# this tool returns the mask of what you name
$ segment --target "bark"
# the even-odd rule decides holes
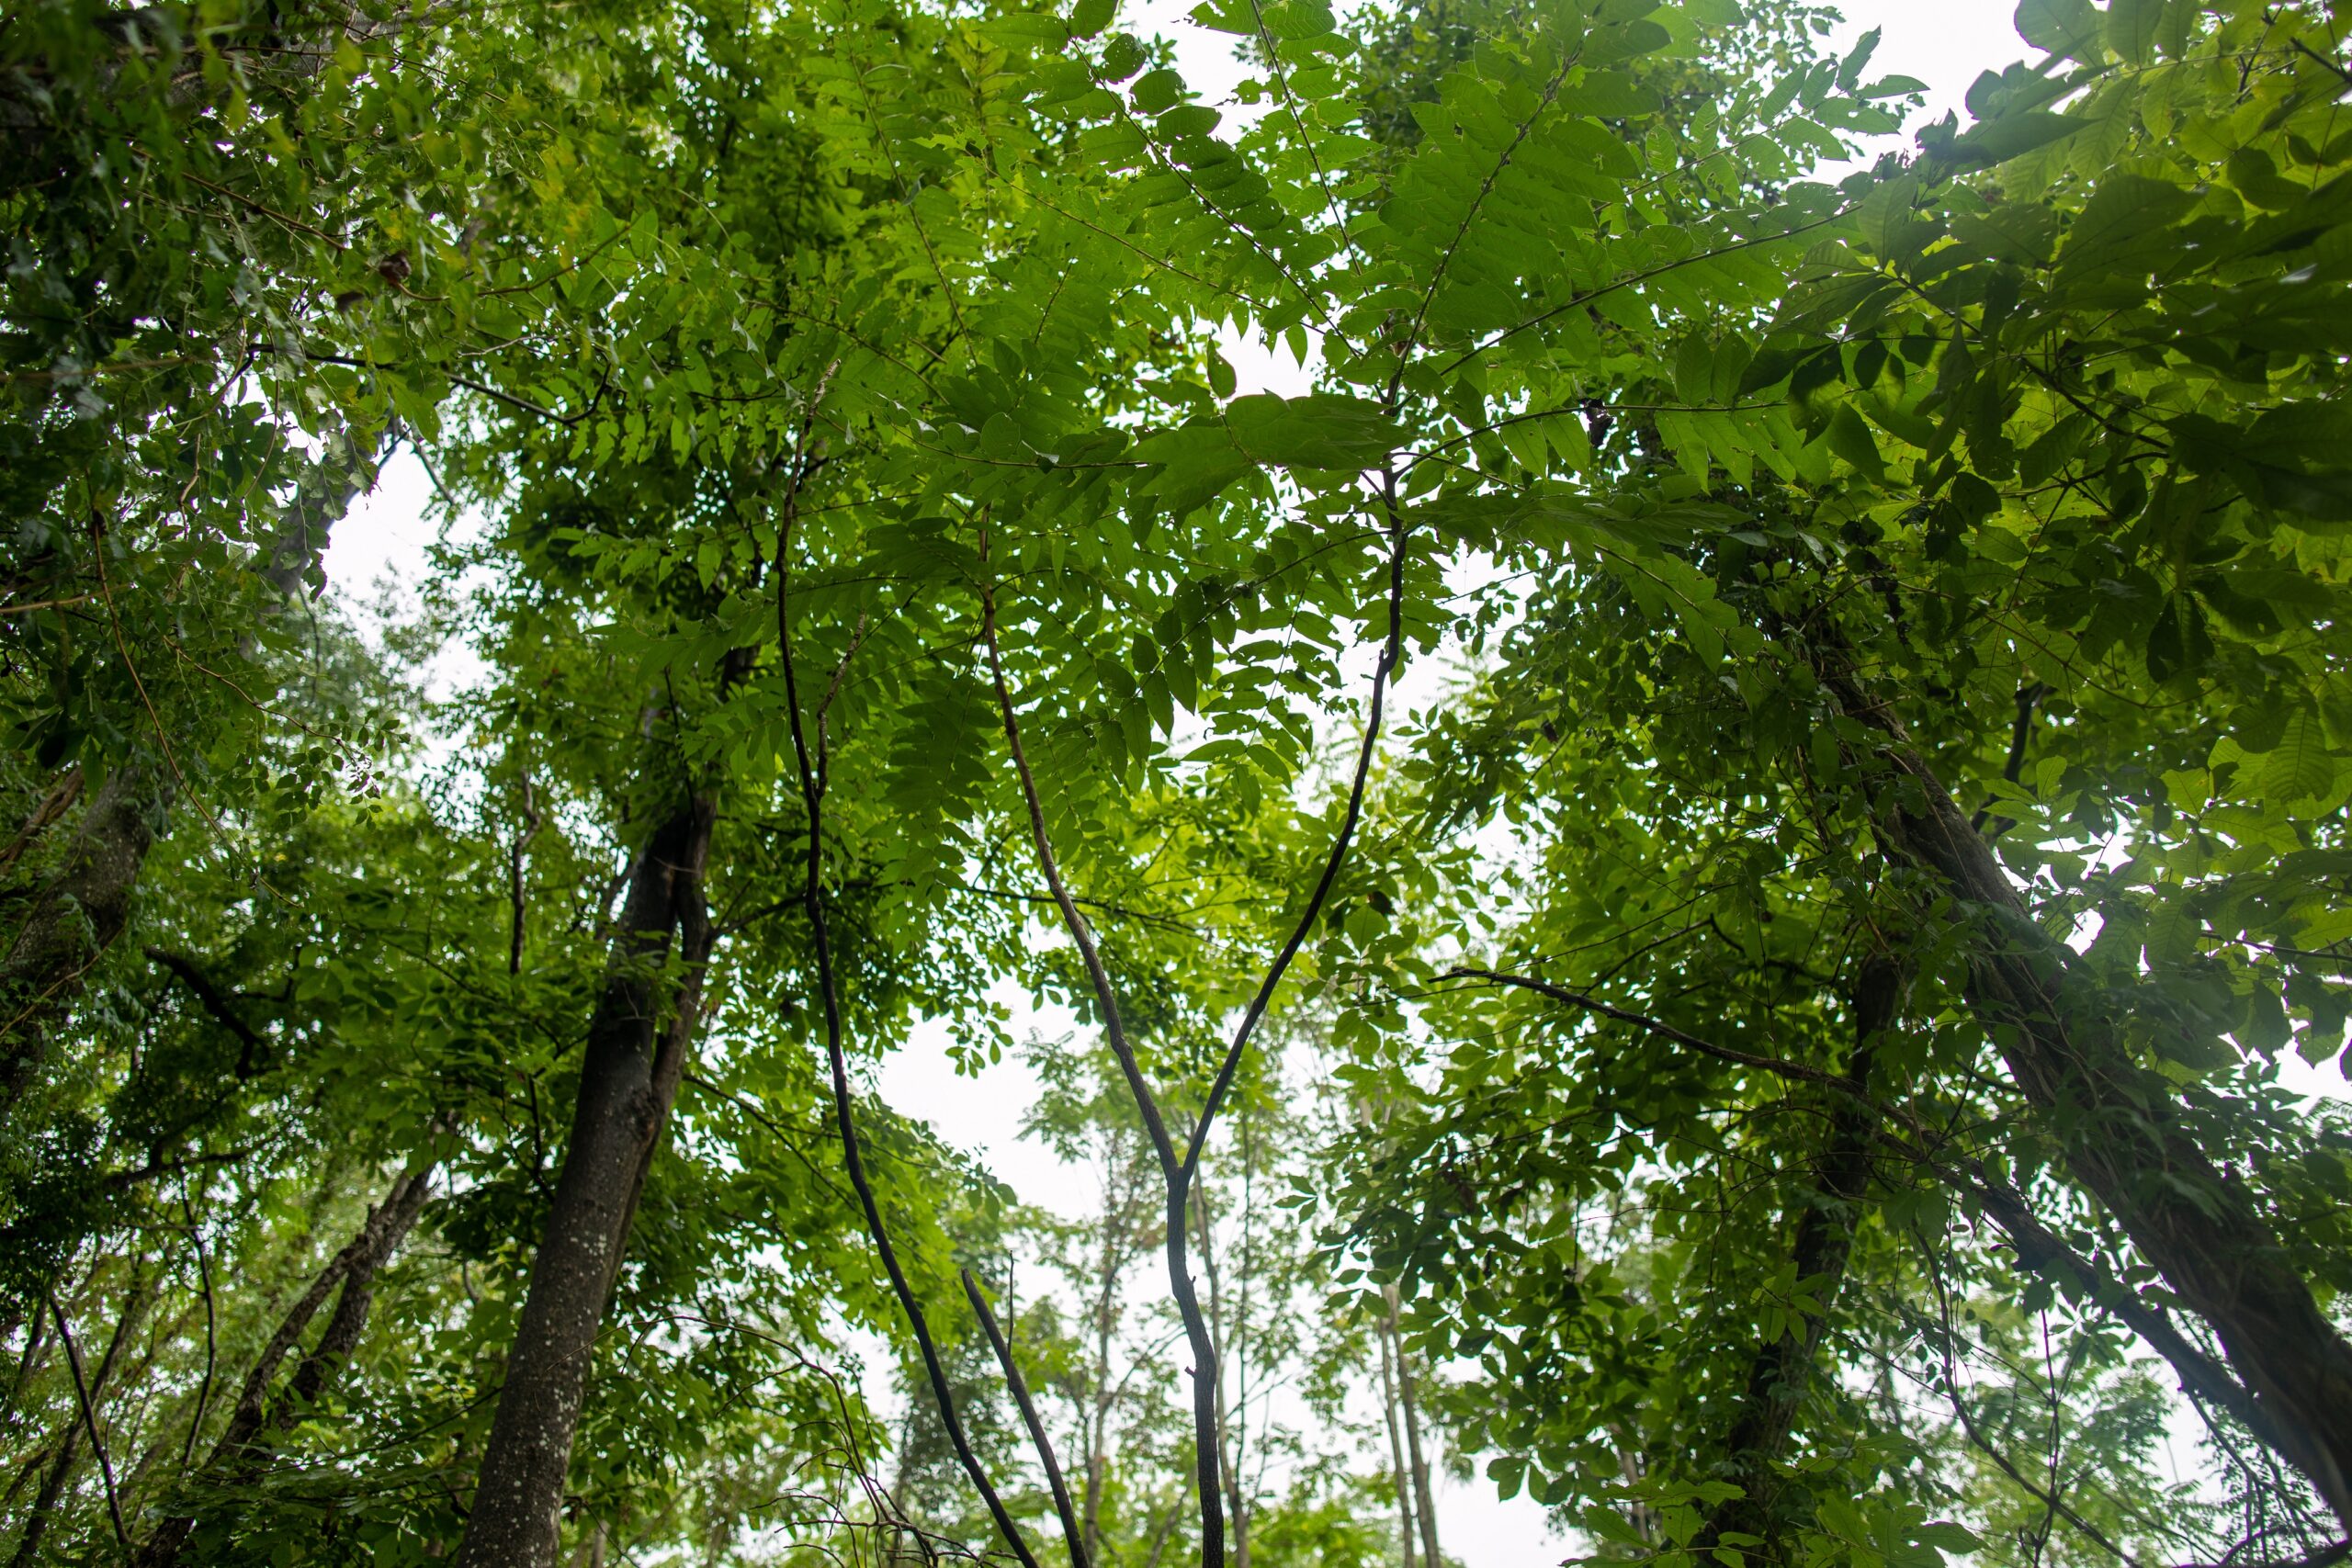
[[[128,920],[132,893],[166,798],[149,768],[133,763],[114,771],[91,798],[60,871],[38,894],[0,960],[0,1119],[5,1119],[32,1083],[46,1054],[48,1038],[87,974],[121,933]]]
[[[1939,879],[1956,899],[1979,910],[1984,929],[1971,960],[1967,997],[2026,1099],[2060,1132],[2072,1173],[2109,1211],[2180,1300],[2208,1323],[2253,1398],[2280,1453],[2300,1469],[2340,1520],[2352,1527],[2352,1345],[2329,1323],[2245,1188],[2220,1172],[2182,1121],[2172,1085],[2137,1061],[2117,1027],[2111,1001],[2075,968],[2073,953],[2036,927],[1997,862],[1887,709],[1843,676],[1828,681],[1848,713],[1883,733],[1883,767],[1874,769],[1880,829],[1890,849]]]
[[[565,1483],[596,1339],[616,1279],[634,1209],[677,1088],[700,1009],[701,971],[713,942],[701,887],[714,816],[711,800],[695,795],[657,829],[636,861],[601,998],[590,1024],[573,1124],[508,1363],[457,1563],[458,1568],[550,1568],[557,1562]],[[663,1028],[663,968],[675,937],[686,964]]]
[[[327,1264],[288,1312],[250,1371],[224,1431],[194,1477],[199,1489],[250,1482],[267,1460],[266,1438],[300,1410],[316,1403],[356,1347],[366,1326],[378,1274],[416,1222],[429,1195],[433,1166],[431,1161],[397,1180],[382,1202],[371,1209],[356,1236]],[[167,1516],[135,1554],[136,1568],[171,1568],[199,1521],[195,1512]],[[340,1286],[336,1305],[316,1345],[299,1360],[285,1393],[273,1401],[271,1393],[277,1373],[326,1300]]]
[[[1751,1364],[1740,1409],[1724,1444],[1730,1476],[1744,1493],[1715,1509],[1691,1548],[1703,1553],[1727,1531],[1764,1540],[1764,1555],[1776,1557],[1776,1462],[1785,1451],[1810,1388],[1827,1318],[1807,1313],[1799,1327],[1759,1348]],[[1796,1280],[1826,1279],[1816,1296],[1826,1315],[1842,1286],[1860,1202],[1868,1185],[1877,1120],[1859,1092],[1832,1105],[1829,1140],[1794,1208],[1791,1252]],[[1900,967],[1885,957],[1871,956],[1860,964],[1852,996],[1855,1039],[1845,1077],[1858,1091],[1867,1091],[1877,1041],[1895,1019],[1904,983]]]

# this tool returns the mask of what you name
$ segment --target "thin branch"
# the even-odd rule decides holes
[[[226,996],[215,987],[190,958],[151,944],[142,951],[150,960],[168,970],[194,995],[207,1014],[237,1038],[242,1048],[235,1074],[240,1081],[250,1078],[258,1068],[255,1058],[266,1056],[269,1043],[234,1012]]]
[[[192,1200],[184,1186],[182,1195],[182,1207],[198,1269],[199,1281],[205,1312],[205,1365],[181,1456],[181,1469],[186,1472],[192,1464],[193,1450],[207,1415],[217,1371],[218,1358],[216,1302],[202,1231],[194,1210]]]
[[[81,1358],[60,1303],[52,1291],[49,1302],[67,1359],[84,1425],[100,1470],[114,1534],[127,1562],[131,1551],[108,1455],[96,1423],[93,1404]]]
[[[2017,1485],[2052,1512],[2067,1520],[2096,1544],[2131,1568],[2143,1568],[2142,1563],[2054,1494],[2036,1485],[2020,1472],[2014,1463],[1983,1435],[1958,1388],[1948,1374],[1946,1384],[1947,1394],[1971,1442],[1987,1456]]]
[[[1010,1347],[970,1268],[961,1269],[961,1280],[966,1293],[995,1354],[1045,1472],[1064,1531],[1072,1568],[1089,1568],[1082,1535],[1066,1481],[1053,1447]]]
[[[1052,847],[1034,773],[1024,750],[1002,665],[992,585],[982,585],[984,642],[1009,749],[1016,771],[1042,870],[1066,927],[1079,949],[1104,1022],[1105,1033],[1159,1164],[1166,1197],[1165,1246],[1170,1291],[1193,1356],[1196,1491],[1202,1523],[1201,1568],[1224,1568],[1224,1523],[1215,1406],[1218,1378],[1216,1350],[1189,1272],[1186,1237],[1189,1159],[1177,1155],[1156,1097],[1128,1039],[1112,983],[1089,926],[1067,887]]]
[[[1390,519],[1389,581],[1386,606],[1389,623],[1371,688],[1366,722],[1340,827],[1317,883],[1293,930],[1251,1000],[1229,1046],[1199,1115],[1184,1164],[1184,1179],[1189,1182],[1202,1156],[1210,1129],[1234,1078],[1248,1044],[1289,966],[1303,945],[1337,880],[1361,818],[1371,768],[1382,728],[1388,683],[1402,656],[1404,581],[1408,526],[1397,504],[1393,469],[1384,475],[1384,501]]]
[[[2290,41],[2292,48],[2336,75],[2348,87],[2352,87],[2352,70],[2315,51],[2300,37]]]
[[[901,1309],[915,1337],[941,1419],[965,1472],[984,1500],[998,1530],[1023,1568],[1040,1567],[974,1451],[956,1407],[946,1373],[922,1310],[891,1242],[865,1168],[856,1127],[843,1043],[843,1029],[821,889],[824,775],[821,753],[813,755],[804,726],[791,646],[788,607],[789,556],[794,496],[788,492],[776,546],[775,568],[779,652],[789,730],[808,824],[808,850],[802,898],[810,926],[823,1012],[826,1047],[845,1168],[859,1201],[866,1226]]]
[[[1397,363],[1389,380],[1384,402],[1393,415],[1400,387],[1426,322],[1432,303],[1461,245],[1483,209],[1484,204],[1542,115],[1553,106],[1567,76],[1581,62],[1582,49],[1568,50],[1561,64],[1544,86],[1533,109],[1521,124],[1485,177],[1430,273],[1430,280],[1398,350]]]
[[[1406,525],[1396,502],[1393,467],[1384,475],[1389,544],[1388,626],[1373,682],[1367,722],[1340,831],[1306,906],[1262,980],[1223,1057],[1182,1155],[1179,1157],[1124,1027],[1113,986],[1087,922],[1064,882],[1047,831],[1037,784],[1023,747],[1002,663],[992,586],[982,586],[983,636],[1000,710],[1043,872],[1067,929],[1077,944],[1104,1020],[1106,1034],[1161,1165],[1168,1198],[1166,1240],[1170,1291],[1193,1355],[1196,1485],[1202,1519],[1201,1568],[1224,1568],[1225,1535],[1216,1405],[1218,1356],[1187,1265],[1188,1194],[1216,1118],[1250,1043],[1290,964],[1301,949],[1337,879],[1359,821],[1380,729],[1388,681],[1401,657]]]
[[[1757,246],[1790,239],[1843,219],[1852,208],[1841,207],[1825,217],[1772,233],[1755,235],[1623,276],[1612,281],[1581,292],[1464,351],[1439,371],[1442,378],[1519,334],[1602,297],[1677,270]]]
[[[2031,735],[2033,715],[2049,689],[2042,682],[2035,682],[2019,688],[2016,694],[2016,713],[2007,757],[2003,772],[2003,778],[2011,784],[2018,784]],[[1972,828],[1980,832],[1984,831],[1991,816],[1991,807],[1988,803],[1977,810],[1972,820]],[[2014,819],[2004,817],[1994,829],[1991,836],[1996,840],[2014,825]]]
[[[348,252],[349,247],[346,243],[312,225],[281,212],[231,188],[182,170],[179,175],[197,186],[212,191],[282,225],[322,240],[339,253]]]
[[[526,932],[526,896],[525,858],[528,846],[541,826],[541,817],[536,803],[532,781],[526,766],[520,778],[523,827],[511,847],[509,857],[511,919],[509,974],[519,975],[522,965]]]

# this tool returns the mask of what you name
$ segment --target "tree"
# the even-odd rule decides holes
[[[2018,18],[2037,60],[1985,77],[1957,120],[1832,186],[1810,176],[1917,91],[1823,51],[1812,7],[1570,0],[1334,16],[1313,0],[1202,6],[1254,72],[1233,127],[1103,0],[1051,9],[604,1],[555,12],[37,6],[6,24],[8,484],[18,528],[0,620],[13,721],[3,1117],[13,1549],[183,1561],[934,1556],[1349,1562],[1442,1559],[1430,1463],[1532,1493],[1603,1557],[1787,1562],[2323,1561],[2351,1519],[2345,1127],[2275,1088],[2272,1060],[2343,1042],[2339,132],[2342,28],[2323,7],[2033,0]],[[870,1093],[871,1063],[931,1027],[976,1071],[1010,1042],[1004,987],[1076,1019],[1034,1122],[1102,1176],[1085,1224],[1043,1223]],[[317,593],[334,519],[400,446],[480,531],[439,551],[417,621],[373,643]],[[2166,1480],[2154,1451],[2178,1410],[2201,1417],[2225,1510]],[[1302,398],[1242,390],[1225,334],[1283,345],[1317,374]],[[482,674],[430,702],[408,655],[463,637]],[[903,1409],[868,1408],[841,1328],[876,1332]]]

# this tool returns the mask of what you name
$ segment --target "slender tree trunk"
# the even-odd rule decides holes
[[[90,799],[59,873],[39,894],[0,958],[0,1122],[31,1085],[46,1054],[48,1037],[87,975],[120,934],[128,919],[131,895],[167,797],[146,765],[131,764],[114,771]]]
[[[1236,1117],[1242,1163],[1238,1250],[1231,1315],[1230,1355],[1233,1370],[1232,1418],[1233,1435],[1228,1469],[1228,1487],[1235,1525],[1235,1568],[1250,1568],[1250,1501],[1255,1490],[1245,1489],[1244,1468],[1249,1454],[1250,1317],[1250,1290],[1254,1276],[1254,1163],[1256,1150],[1248,1104],[1246,1100]]]
[[[1095,1336],[1086,1477],[1081,1529],[1087,1562],[1101,1563],[1101,1512],[1109,1461],[1108,1428],[1113,1404],[1111,1371],[1113,1344],[1118,1315],[1117,1287],[1126,1258],[1125,1238],[1131,1226],[1133,1166],[1117,1142],[1113,1143],[1103,1186],[1104,1213],[1093,1328]]]
[[[1242,1432],[1233,1402],[1229,1400],[1223,1373],[1229,1361],[1238,1379],[1242,1373],[1238,1357],[1231,1353],[1239,1336],[1237,1313],[1231,1319],[1226,1316],[1222,1278],[1215,1244],[1205,1181],[1196,1183],[1193,1190],[1201,1260],[1208,1285],[1207,1319],[1212,1342],[1216,1346],[1219,1375],[1215,1393],[1216,1430],[1233,1542],[1231,1559],[1234,1568],[1249,1568],[1248,1524],[1239,1473]]]
[[[1403,1446],[1395,1379],[1395,1357],[1392,1350],[1388,1322],[1385,1314],[1375,1325],[1374,1332],[1380,1348],[1383,1410],[1388,1438],[1400,1520],[1400,1540],[1403,1568],[1417,1568],[1417,1527],[1413,1509],[1411,1489]]]
[[[293,1414],[317,1401],[360,1341],[370,1311],[377,1275],[418,1219],[427,1199],[435,1163],[429,1161],[398,1179],[381,1203],[372,1208],[356,1236],[328,1263],[289,1311],[248,1374],[225,1430],[194,1476],[198,1487],[250,1480],[266,1459],[266,1438]],[[137,1568],[171,1568],[199,1521],[194,1513],[168,1516],[138,1551]],[[342,1292],[317,1344],[299,1361],[283,1397],[270,1398],[277,1373],[335,1286]]]
[[[599,1004],[591,1021],[572,1128],[514,1343],[457,1563],[458,1568],[551,1568],[557,1561],[567,1472],[596,1339],[618,1272],[633,1211],[674,1094],[699,1010],[701,973],[713,940],[703,908],[701,882],[714,819],[711,801],[696,795],[662,824],[638,858]],[[662,971],[675,933],[686,965],[663,1030]]]
[[[1775,1463],[1785,1451],[1811,1383],[1826,1319],[1808,1313],[1799,1325],[1757,1350],[1740,1411],[1724,1446],[1731,1477],[1745,1493],[1717,1508],[1691,1546],[1702,1554],[1726,1531],[1766,1540],[1763,1555],[1775,1559]],[[1816,1297],[1825,1314],[1833,1305],[1842,1283],[1858,1217],[1857,1208],[1868,1186],[1875,1119],[1861,1100],[1840,1095],[1830,1107],[1830,1136],[1808,1185],[1795,1200],[1791,1255],[1797,1280],[1826,1279]],[[1845,1077],[1860,1090],[1868,1085],[1878,1040],[1894,1021],[1904,987],[1903,972],[1894,961],[1875,954],[1861,961],[1853,988],[1852,1010],[1855,1036]]]
[[[85,1418],[78,1408],[72,1413],[23,1529],[9,1568],[24,1568],[41,1560],[40,1547],[80,1454]],[[93,1415],[102,1405],[121,1351],[138,1322],[152,1303],[153,1293],[141,1274],[140,1261],[134,1260],[126,1303],[101,1359],[88,1380],[86,1393]]]
[[[2352,1527],[2352,1346],[2328,1321],[2244,1187],[2222,1174],[2181,1121],[2173,1086],[2137,1061],[2117,1028],[2112,1002],[2074,967],[2074,955],[2034,925],[1991,851],[1909,741],[1892,712],[1842,674],[1827,678],[1846,711],[1887,738],[1874,768],[1880,829],[1893,851],[1935,875],[1962,902],[1978,907],[1985,927],[1971,962],[1967,996],[2029,1102],[2067,1131],[2063,1142],[2073,1174],[2107,1207],[2182,1302],[2211,1326],[2273,1432],[2283,1455],[2302,1471],[2341,1521]]]
[[[1393,1284],[1385,1289],[1390,1332],[1396,1342],[1398,1385],[1425,1568],[1443,1568],[1433,1504],[1433,1491],[1430,1462],[1424,1451],[1415,1382],[1401,1336],[1399,1298]]]
[[[1638,1487],[1647,1475],[1643,1456],[1635,1436],[1621,1427],[1611,1426],[1610,1434],[1616,1441],[1616,1455],[1622,1479],[1629,1489]],[[1626,1505],[1626,1519],[1628,1526],[1641,1541],[1654,1545],[1660,1540],[1662,1533],[1657,1510],[1645,1500],[1634,1496]]]

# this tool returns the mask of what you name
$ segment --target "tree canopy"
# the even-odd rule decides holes
[[[15,741],[0,758],[0,1325],[9,1351],[0,1544],[15,1562],[1044,1562],[1077,1568],[1444,1568],[1441,1479],[1546,1508],[1564,1558],[1747,1568],[2337,1563],[2352,1543],[2352,1117],[2283,1087],[2280,1063],[2338,1058],[2352,1012],[2352,128],[2346,23],[2309,0],[2024,0],[2018,62],[1888,152],[1921,93],[1797,0],[1204,0],[1248,78],[1214,106],[1114,2],[370,0],[16,0],[0,17],[0,711]],[[876,1091],[879,1062],[939,1037],[964,1075],[1022,1054],[1064,1190],[1019,1192]],[[334,540],[390,463],[426,473],[451,531],[404,597],[362,614]],[[1242,344],[1289,355],[1312,381],[1297,397],[1243,385]]]

